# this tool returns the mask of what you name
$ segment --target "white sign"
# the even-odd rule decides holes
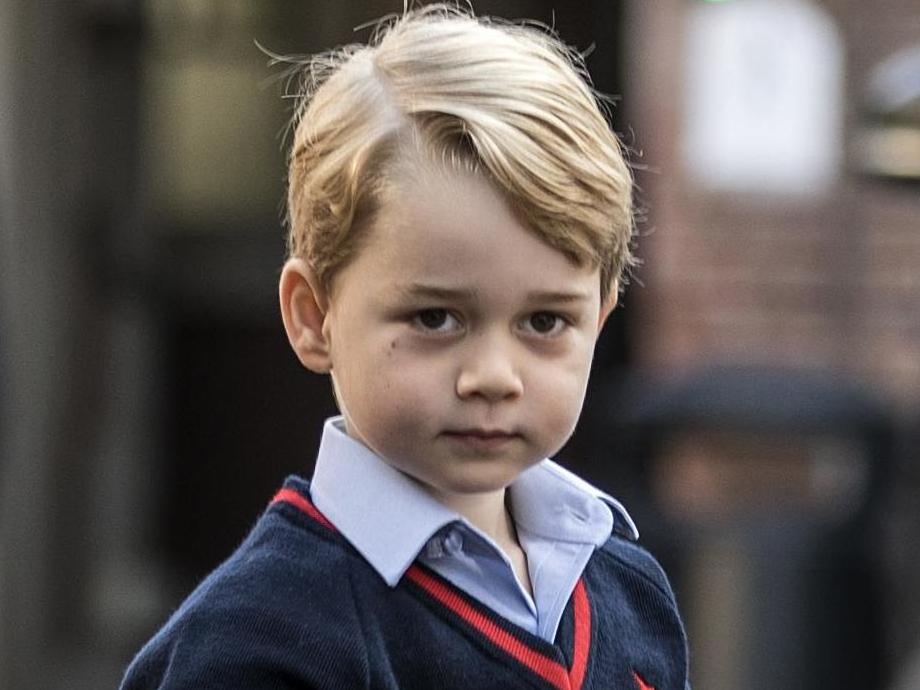
[[[684,125],[682,135],[684,161],[691,180],[702,187],[724,190],[802,195],[820,192],[832,184],[838,174],[842,152],[842,118],[843,58],[841,42],[832,21],[820,8],[802,0],[737,0],[725,3],[698,3],[688,15],[685,55]]]

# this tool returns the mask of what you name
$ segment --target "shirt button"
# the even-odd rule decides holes
[[[456,529],[451,529],[444,538],[443,545],[444,550],[447,554],[452,556],[456,555],[462,551],[463,543],[463,535]]]
[[[438,537],[433,537],[426,543],[426,555],[432,559],[437,559],[444,556],[444,552],[441,539]]]

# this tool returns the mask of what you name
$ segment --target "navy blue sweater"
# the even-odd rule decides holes
[[[688,686],[686,640],[669,583],[655,560],[642,548],[615,535],[592,556],[570,600],[553,644],[512,624],[418,563],[412,566],[392,590],[309,501],[309,483],[292,476],[236,552],[201,583],[132,662],[121,685],[122,690],[248,689],[481,689],[496,688],[682,690]]]

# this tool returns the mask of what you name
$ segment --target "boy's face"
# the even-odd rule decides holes
[[[349,432],[397,468],[417,479],[439,498],[503,489],[525,468],[557,451],[571,435],[582,406],[596,337],[611,304],[601,308],[598,270],[577,266],[524,228],[495,190],[479,176],[442,172],[396,187],[355,259],[336,275],[323,324],[336,394]]]

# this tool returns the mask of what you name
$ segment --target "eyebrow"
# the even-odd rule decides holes
[[[480,292],[471,288],[457,288],[419,283],[411,283],[407,285],[397,285],[398,291],[407,296],[446,300],[455,300],[478,301]],[[591,296],[587,293],[578,291],[573,292],[550,290],[537,290],[528,292],[525,299],[529,302],[536,303],[550,302],[555,303],[577,303],[590,301]]]
[[[548,291],[532,291],[527,294],[527,300],[531,302],[577,303],[590,301],[591,295],[584,292]]]
[[[475,301],[478,297],[476,291],[468,288],[455,288],[418,283],[414,282],[406,285],[396,285],[399,292],[410,297],[416,297],[447,300],[453,300],[462,299],[470,301]]]

